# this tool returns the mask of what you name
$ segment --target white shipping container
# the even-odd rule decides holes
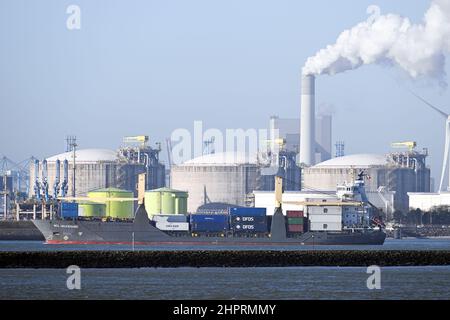
[[[308,213],[311,215],[315,214],[328,215],[342,215],[342,208],[337,206],[309,206],[308,209]]]
[[[342,229],[342,225],[341,223],[325,222],[326,223],[320,222],[311,222],[310,225],[310,230],[313,231],[341,231]]]
[[[341,223],[342,221],[342,216],[340,215],[309,215],[309,219],[311,222],[326,223],[328,222],[333,223]]]
[[[187,222],[187,216],[180,214],[176,215],[153,215],[152,220],[156,222],[161,222],[165,223],[170,222]]]
[[[156,224],[156,228],[163,231],[189,231],[189,223],[185,222],[157,222]]]

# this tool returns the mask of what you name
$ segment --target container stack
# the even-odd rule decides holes
[[[302,211],[288,211],[286,212],[287,218],[287,232],[297,234],[305,232],[304,231],[304,221],[305,223],[304,216],[304,212]]]
[[[241,208],[230,208],[230,222],[231,230],[235,233],[250,233],[254,234],[261,233],[268,233],[268,226],[266,212],[266,208],[251,208],[243,207]]]

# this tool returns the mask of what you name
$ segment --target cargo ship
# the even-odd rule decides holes
[[[337,201],[311,201],[297,204],[307,210],[287,211],[285,216],[282,210],[281,190],[282,182],[281,178],[277,178],[275,192],[276,208],[273,216],[267,216],[266,208],[250,208],[242,207],[230,208],[228,214],[193,214],[189,216],[179,215],[156,215],[150,219],[145,208],[143,197],[138,196],[139,204],[133,220],[104,221],[76,218],[76,214],[51,220],[34,220],[33,222],[45,238],[47,244],[116,244],[139,245],[209,245],[238,246],[252,245],[259,246],[310,245],[382,245],[386,237],[382,222],[373,216],[373,210],[364,192],[364,174],[361,173],[356,181],[337,187]],[[76,203],[66,203],[66,210],[76,210]]]

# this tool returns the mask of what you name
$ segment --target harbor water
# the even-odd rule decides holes
[[[81,269],[81,290],[68,290],[66,283],[68,276],[65,269],[0,269],[0,299],[163,299],[167,300],[180,299],[391,299],[399,300],[408,299],[450,299],[450,266],[430,266],[426,267],[381,267],[381,290],[369,290],[367,286],[368,273],[365,267],[309,267],[261,268],[167,268]],[[450,250],[450,238],[433,239],[404,239],[400,240],[388,239],[384,246],[309,246],[269,248],[265,247],[238,247],[243,250],[381,250]],[[78,245],[47,245],[37,241],[2,241],[0,245],[0,251],[119,250],[131,250],[131,246],[109,245],[88,246]],[[195,247],[183,246],[161,246],[157,247],[141,246],[134,250],[215,250],[238,249],[234,247],[210,246]]]
[[[445,267],[389,267],[381,269],[381,290],[368,290],[367,285],[368,276],[366,268],[311,267],[279,268],[181,268],[156,269],[152,268],[134,269],[81,269],[81,290],[68,290],[66,286],[67,277],[66,270],[60,269],[0,269],[0,299],[161,299],[165,300],[184,299],[333,299],[421,299],[450,299],[450,266]]]

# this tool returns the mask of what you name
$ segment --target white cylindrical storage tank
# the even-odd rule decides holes
[[[75,184],[76,196],[84,196],[90,191],[116,185],[117,154],[114,150],[104,149],[78,149],[75,154],[75,178]],[[47,158],[49,191],[53,196],[53,188],[58,170],[56,167],[59,162],[60,180],[61,184],[64,177],[64,160],[68,160],[68,175],[67,179],[68,185],[68,192],[67,196],[72,196],[73,166],[73,152],[68,152],[52,156]],[[35,180],[30,180],[30,196],[33,196]],[[30,177],[35,177],[35,172],[34,163],[30,167]],[[38,172],[39,179],[41,179],[42,173],[42,168]]]
[[[306,168],[302,171],[303,185],[304,189],[308,190],[325,191],[335,191],[337,185],[341,185],[345,182],[350,182],[354,181],[359,173],[363,171],[366,175],[365,184],[366,193],[371,193],[375,195],[380,195],[381,191],[386,192],[393,192],[394,206],[396,210],[408,211],[409,207],[408,192],[425,191],[429,191],[429,168],[424,168],[416,171],[413,167],[406,167],[392,160],[392,155],[366,154],[356,154],[336,158],[323,162],[311,167]],[[424,182],[420,183],[418,177],[421,175],[428,177]],[[385,194],[384,197],[389,196]]]
[[[259,173],[256,155],[248,156],[243,153],[234,153],[221,153],[205,155],[188,161],[180,165],[173,166],[171,170],[171,186],[176,189],[187,191],[189,195],[188,200],[188,212],[192,213],[196,212],[199,207],[207,203],[219,202],[234,205],[244,206],[247,195],[252,193],[257,186]]]
[[[305,189],[325,191],[335,191],[337,186],[347,182],[352,182],[357,178],[357,174],[363,171],[371,178],[366,178],[366,191],[376,191],[380,185],[389,186],[389,163],[386,155],[370,154],[356,154],[332,159],[318,164],[303,170],[303,185]]]
[[[300,163],[310,166],[315,164],[315,77],[312,75],[304,75],[302,78],[301,93],[300,134]]]

